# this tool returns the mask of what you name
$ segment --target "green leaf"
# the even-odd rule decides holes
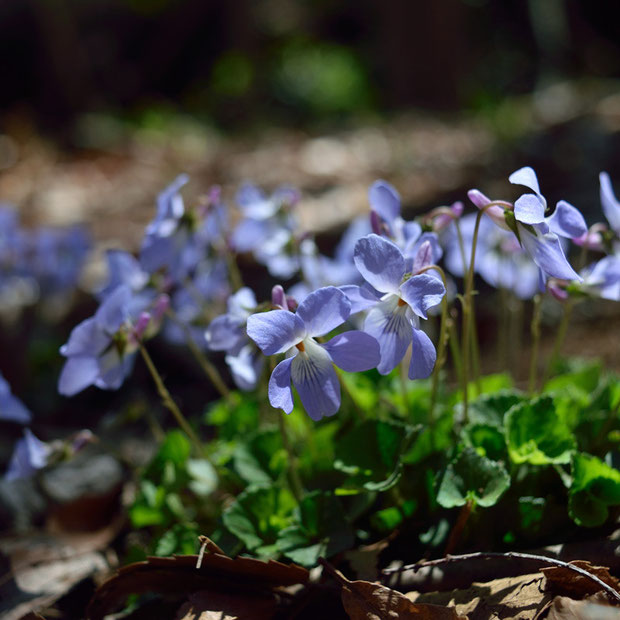
[[[295,562],[307,566],[314,566],[320,556],[329,557],[352,547],[355,537],[353,530],[347,520],[340,500],[331,493],[327,492],[315,492],[304,497],[294,512],[295,523],[281,531],[278,536],[277,545],[278,549]]]
[[[204,459],[188,459],[186,467],[191,480],[188,487],[197,495],[203,497],[210,495],[217,487],[218,483],[218,478],[216,470],[210,462]]]
[[[432,427],[425,426],[417,435],[411,446],[402,457],[403,464],[417,464],[437,452],[444,452],[452,448],[454,441],[454,426],[452,412],[447,412],[436,420]]]
[[[514,463],[529,463],[533,465],[562,464],[570,462],[571,456],[576,447],[574,436],[562,418],[556,413],[552,399],[548,396],[543,396],[529,402],[523,402],[512,407],[506,416],[505,425],[506,440],[510,457]]]
[[[247,442],[239,445],[234,452],[234,467],[238,474],[249,484],[269,484],[279,479],[286,470],[288,457],[282,443],[281,436],[277,428],[256,432]]]
[[[483,394],[471,402],[468,407],[468,423],[491,426],[499,429],[503,429],[505,415],[513,406],[523,401],[525,397],[523,393],[515,390],[500,390],[500,391],[488,394]],[[458,413],[462,415],[462,403],[458,403],[455,408]]]
[[[255,551],[260,554],[268,554],[270,546],[274,544],[279,533],[293,522],[293,510],[296,505],[295,499],[288,488],[269,487],[251,487],[242,492],[231,506],[224,511],[222,517],[224,525],[243,542],[250,551]]]
[[[595,527],[603,524],[607,519],[609,506],[620,505],[620,471],[608,465],[596,457],[583,453],[576,453],[573,458],[571,468],[573,479],[569,497],[569,513],[572,519],[579,525],[590,527]]]
[[[129,514],[131,521],[133,527],[137,529],[157,525],[162,525],[167,522],[167,517],[161,509],[157,508],[153,508],[147,505],[139,503],[135,503],[129,510]]]
[[[337,492],[345,494],[350,491],[361,490],[381,491],[386,490],[396,484],[401,473],[402,465],[400,458],[403,448],[408,444],[412,434],[418,430],[405,425],[375,420],[366,420],[346,433],[336,444],[336,459],[334,463],[335,468],[349,475],[348,479]]]
[[[464,505],[470,500],[483,507],[493,506],[510,485],[510,476],[502,465],[478,454],[472,447],[466,447],[448,466],[439,486],[437,497],[437,503],[446,508],[450,508]]]
[[[162,465],[169,461],[177,466],[183,466],[189,457],[191,450],[190,442],[182,432],[178,430],[173,430],[167,434],[156,456],[156,461]]]
[[[187,523],[183,524],[179,523],[174,525],[161,536],[157,541],[155,547],[154,554],[158,556],[169,556],[173,554],[192,554],[196,553],[199,531],[197,525],[193,523]]]
[[[259,426],[259,404],[255,397],[246,393],[232,392],[229,398],[217,401],[210,406],[205,415],[205,419],[208,424],[218,426],[218,435],[219,439],[234,440],[253,432]]]
[[[506,446],[504,435],[497,427],[486,424],[469,424],[463,430],[463,437],[467,445],[474,447],[483,455],[495,460],[500,460],[505,456]]]
[[[409,500],[404,502],[400,507],[394,506],[383,509],[371,515],[370,520],[373,527],[382,532],[391,532],[402,523],[403,520],[409,517],[414,513],[417,506],[416,500]]]

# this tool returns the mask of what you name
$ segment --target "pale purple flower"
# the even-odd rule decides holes
[[[446,291],[442,282],[428,273],[417,273],[420,269],[432,263],[432,248],[430,243],[423,245],[414,262],[416,271],[407,274],[405,257],[396,244],[376,234],[372,234],[358,240],[354,258],[357,268],[370,287],[342,287],[350,298],[356,311],[369,308],[364,324],[364,330],[379,341],[381,360],[377,367],[381,374],[388,374],[401,362],[408,348],[412,347],[409,378],[414,379],[428,377],[432,372],[436,359],[435,347],[429,337],[420,328],[420,318],[426,319],[428,310],[440,303]]]
[[[253,291],[245,286],[229,297],[227,304],[228,312],[215,318],[209,325],[204,334],[205,339],[208,349],[215,351],[223,351],[227,353],[225,360],[230,369],[234,381],[239,388],[246,391],[254,389],[258,382],[263,366],[264,361],[253,342],[249,339],[246,330],[247,318],[256,311],[257,302]]]
[[[38,470],[46,466],[52,450],[49,445],[39,440],[27,427],[24,431],[24,437],[17,441],[4,478],[8,481],[31,476]]]
[[[31,414],[22,402],[12,394],[9,384],[0,372],[0,420],[12,421],[21,424],[28,424],[31,420]]]
[[[333,364],[346,371],[353,372],[367,370],[379,364],[379,346],[375,339],[366,333],[354,330],[339,334],[326,343],[320,343],[315,339],[325,335],[346,321],[351,313],[351,305],[345,294],[333,287],[325,287],[311,293],[300,304],[295,313],[281,309],[251,315],[247,321],[247,333],[266,356],[287,353],[288,357],[276,366],[269,381],[269,399],[272,406],[290,413],[293,408],[292,382],[308,415],[314,420],[335,414],[341,405],[340,386]]]
[[[558,234],[568,238],[575,238],[586,232],[585,222],[577,209],[563,200],[556,205],[556,212],[549,217],[545,216],[547,202],[540,192],[536,175],[531,168],[525,167],[509,176],[510,183],[528,186],[534,193],[523,195],[514,203],[514,211],[507,202],[489,207],[485,212],[494,222],[502,228],[513,231],[526,251],[546,276],[569,280],[581,280],[580,276],[575,272],[566,259]],[[493,202],[478,190],[470,190],[467,195],[480,210]]]
[[[132,305],[132,292],[128,286],[122,284],[104,300],[93,317],[85,320],[74,328],[67,343],[61,347],[60,351],[67,359],[60,375],[58,387],[60,393],[66,396],[74,395],[91,385],[104,389],[118,389],[132,369],[138,345],[135,339],[133,322],[136,317],[129,312]]]

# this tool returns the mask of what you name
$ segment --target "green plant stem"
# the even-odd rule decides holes
[[[536,379],[538,367],[538,360],[540,337],[540,330],[542,298],[540,294],[535,294],[533,301],[533,314],[531,324],[532,346],[530,362],[528,385],[528,391],[532,396],[536,390]]]
[[[462,357],[460,349],[459,340],[457,331],[456,310],[453,309],[450,319],[449,325],[450,335],[449,342],[452,360],[457,378],[458,384],[462,385],[463,376],[462,365]]]
[[[480,223],[483,214],[490,208],[494,206],[505,206],[504,202],[490,202],[478,211],[476,219],[472,241],[471,255],[465,281],[465,294],[461,297],[462,305],[462,345],[461,349],[463,364],[463,406],[464,422],[466,423],[468,419],[468,392],[471,349],[471,341],[473,321],[473,294],[475,257]]]
[[[282,438],[283,444],[288,456],[288,466],[287,470],[290,488],[297,501],[300,502],[303,496],[303,486],[299,474],[297,464],[297,459],[290,442],[284,420],[284,413],[280,411],[277,412],[279,430]]]
[[[236,292],[244,286],[241,274],[238,266],[236,261],[236,257],[232,250],[227,247],[224,251],[224,256],[226,264],[227,265],[231,283],[232,283],[233,292]]]
[[[557,362],[564,342],[568,326],[571,318],[574,305],[573,299],[569,298],[566,302],[563,308],[563,314],[556,336],[553,348],[542,379],[541,389],[543,389],[545,384],[549,377],[553,368]]]
[[[200,440],[172,398],[153,362],[149,354],[143,344],[140,341],[138,344],[141,354],[150,373],[155,383],[159,395],[165,407],[169,409],[175,418],[179,426],[188,437],[193,444],[198,454],[204,455],[204,450]]]
[[[429,424],[432,424],[434,417],[434,411],[436,403],[440,373],[445,363],[448,340],[450,336],[449,331],[450,318],[449,315],[449,309],[446,292],[442,299],[442,306],[440,330],[436,361],[432,376],[431,399],[429,409]],[[442,268],[436,265],[430,265],[420,270],[420,273],[433,269],[438,272],[447,291],[447,282],[445,274]]]
[[[407,368],[404,362],[405,361],[401,361],[398,368],[400,391],[401,389],[401,396],[403,403],[403,409],[406,415],[409,410],[409,401],[407,385]]]
[[[227,400],[230,400],[230,391],[225,383],[216,367],[210,361],[197,346],[187,325],[177,317],[173,311],[169,310],[168,315],[176,324],[182,328],[186,342],[192,354],[202,369],[221,396]]]
[[[499,300],[499,317],[497,337],[497,360],[498,366],[503,372],[507,367],[507,351],[508,305],[507,300],[508,292],[505,288],[498,288]]]

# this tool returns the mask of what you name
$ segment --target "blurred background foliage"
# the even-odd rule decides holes
[[[360,121],[414,106],[435,111],[493,110],[508,97],[528,93],[558,80],[619,77],[620,22],[614,17],[615,4],[601,0],[551,0],[539,1],[442,0],[434,3],[408,0],[341,2],[334,0],[238,0],[231,2],[196,0],[4,0],[0,5],[0,45],[3,87],[0,93],[1,109],[19,111],[35,119],[37,127],[70,142],[70,129],[84,113],[105,113],[146,127],[180,111],[232,132],[266,123],[293,126]]]

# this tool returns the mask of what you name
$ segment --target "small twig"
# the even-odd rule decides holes
[[[443,558],[434,560],[422,561],[415,564],[407,565],[397,568],[385,569],[381,572],[385,575],[402,572],[409,570],[416,572],[424,567],[431,567],[456,562],[482,559],[482,560],[499,558],[504,559],[527,560],[559,567],[572,571],[590,580],[598,585],[605,592],[609,599],[620,605],[620,593],[593,574],[581,568],[566,562],[554,558],[526,553],[514,552],[477,552],[463,555],[449,555]]]

